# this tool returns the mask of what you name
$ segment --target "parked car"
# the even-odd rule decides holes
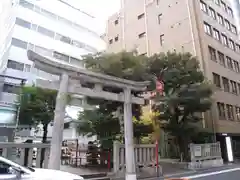
[[[14,162],[2,157],[0,157],[0,180],[83,180],[83,177],[77,175],[62,171],[58,170],[46,169],[40,169],[36,168],[24,167]]]

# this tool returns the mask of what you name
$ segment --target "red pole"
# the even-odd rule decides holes
[[[156,140],[156,141],[155,145],[156,143],[155,152],[156,164],[156,168],[157,176],[159,176],[159,159],[158,156],[159,158],[158,150],[159,152],[158,148],[159,150],[158,146],[159,148],[158,144],[158,140]]]
[[[109,149],[108,154],[108,170],[111,171],[111,151]]]

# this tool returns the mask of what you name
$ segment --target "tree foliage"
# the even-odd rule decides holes
[[[31,127],[35,127],[40,124],[44,125],[43,126],[43,137],[42,141],[46,143],[47,135],[47,128],[49,123],[53,120],[54,116],[54,112],[56,100],[57,91],[49,90],[36,87],[31,87],[25,86],[23,87],[22,88],[21,93],[19,97],[19,104],[20,108],[19,117],[19,123],[22,125],[27,125]]]
[[[148,72],[156,74],[164,83],[164,97],[158,96],[155,99],[156,105],[154,110],[160,112],[159,119],[161,123],[162,128],[171,135],[177,138],[177,141],[181,151],[185,157],[183,158],[187,158],[187,150],[188,144],[191,140],[191,137],[195,136],[197,133],[202,131],[201,127],[202,117],[202,113],[210,109],[212,100],[211,97],[212,93],[212,89],[208,82],[206,81],[202,72],[199,67],[199,63],[195,57],[188,53],[181,54],[171,53],[167,53],[153,56],[150,60]],[[164,72],[160,72],[159,69],[164,69]]]

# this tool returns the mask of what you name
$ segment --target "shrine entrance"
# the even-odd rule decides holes
[[[87,70],[74,67],[70,65],[65,65],[57,62],[48,57],[42,56],[32,51],[28,51],[28,58],[34,62],[36,68],[54,75],[58,75],[61,79],[58,81],[54,81],[42,80],[38,79],[36,82],[36,86],[49,89],[58,90],[58,94],[56,99],[56,103],[54,119],[53,130],[50,153],[50,157],[49,161],[48,168],[53,169],[60,169],[60,165],[61,149],[63,137],[63,129],[65,112],[65,108],[67,104],[68,94],[76,95],[77,94],[90,97],[103,99],[112,101],[116,101],[124,103],[124,131],[126,168],[126,180],[136,180],[136,168],[134,156],[133,128],[132,117],[132,104],[145,104],[145,100],[143,98],[132,95],[132,91],[144,91],[149,83],[150,82],[137,82],[106,75],[93,72]],[[117,93],[108,92],[103,89],[105,86],[118,88],[122,89],[122,93],[117,94]],[[93,88],[85,87],[81,85],[84,83],[89,83],[93,84]]]

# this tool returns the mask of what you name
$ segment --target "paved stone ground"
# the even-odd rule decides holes
[[[80,175],[89,175],[102,173],[106,173],[108,171],[105,169],[93,169],[81,167],[72,167],[68,165],[61,165],[60,170],[75,174]]]

